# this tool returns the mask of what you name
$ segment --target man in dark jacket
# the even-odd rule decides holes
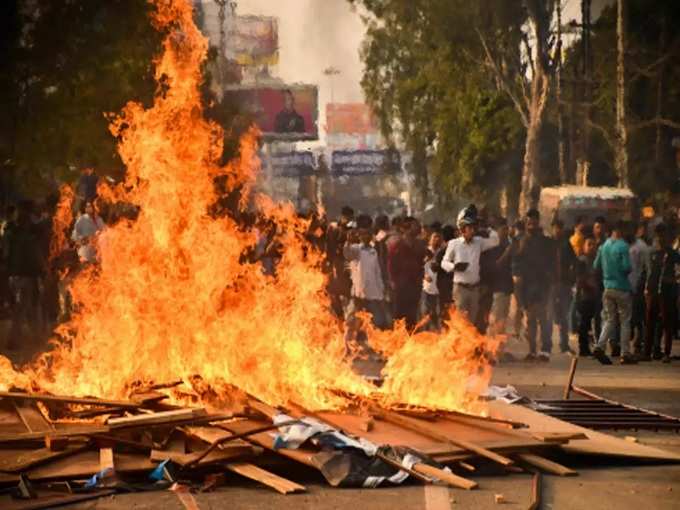
[[[555,257],[554,243],[551,239],[545,236],[540,226],[540,215],[537,210],[533,209],[527,213],[526,222],[526,233],[520,242],[518,250],[512,261],[512,270],[518,302],[527,317],[527,337],[529,345],[529,353],[525,359],[532,360],[549,361],[552,348],[552,327],[547,315],[547,306],[550,294],[550,288],[554,277]],[[541,334],[541,352],[537,354],[536,336],[539,325]]]
[[[663,223],[655,227],[655,236],[654,247],[649,256],[645,293],[647,308],[647,315],[645,341],[645,350],[643,360],[650,361],[652,353],[652,346],[655,336],[655,328],[660,317],[664,342],[663,363],[670,363],[671,350],[677,318],[677,284],[675,278],[675,268],[680,262],[680,255],[671,247],[667,228]],[[660,352],[655,352],[654,357],[658,359],[662,356]]]
[[[577,259],[569,239],[565,234],[564,223],[556,218],[552,223],[552,230],[556,256],[552,292],[552,321],[558,326],[560,337],[560,349],[562,353],[574,353],[569,345],[569,314],[572,298],[572,290],[574,283],[574,276]]]
[[[579,345],[579,357],[587,357],[591,355],[589,333],[593,325],[594,338],[598,338],[601,328],[602,290],[601,277],[595,269],[594,264],[597,253],[597,244],[594,238],[590,237],[585,239],[583,246],[583,254],[578,259],[576,274],[576,290],[575,305],[578,312],[579,321],[578,325]]]

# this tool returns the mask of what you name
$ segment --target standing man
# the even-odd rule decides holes
[[[607,240],[607,229],[606,220],[603,216],[599,216],[595,218],[593,226],[593,236],[597,244],[598,248],[602,246]]]
[[[506,328],[506,324],[510,309],[510,303],[513,290],[513,283],[511,266],[513,247],[509,238],[509,230],[506,220],[501,218],[497,220],[497,225],[496,227],[499,239],[499,245],[487,252],[493,262],[491,280],[492,304],[490,316],[489,335],[504,335]]]
[[[544,234],[540,225],[540,213],[535,208],[527,212],[526,221],[526,233],[520,242],[518,250],[512,262],[512,269],[518,303],[527,317],[527,338],[529,345],[529,352],[525,360],[530,361],[536,360],[549,362],[552,349],[552,326],[548,318],[547,309],[555,264],[555,247],[553,241]],[[537,355],[537,344],[536,339],[538,327],[540,327],[541,341],[541,351]]]
[[[649,268],[644,290],[647,306],[647,325],[645,337],[645,346],[644,361],[650,360],[655,337],[655,330],[659,317],[661,320],[664,343],[663,362],[669,364],[677,317],[677,285],[675,277],[675,270],[680,261],[680,254],[671,247],[667,228],[665,224],[660,224],[655,229],[655,236],[654,247],[649,256]],[[661,352],[654,352],[655,359],[661,358]]]
[[[603,364],[608,365],[612,364],[611,360],[605,353],[606,344],[615,332],[618,320],[620,331],[621,364],[633,364],[638,363],[630,350],[632,302],[632,290],[628,276],[631,270],[629,246],[623,239],[625,225],[619,221],[612,230],[611,236],[600,248],[594,264],[595,269],[602,271],[604,287],[603,302],[605,313],[604,324],[598,341],[593,353],[594,357]]]
[[[474,321],[478,313],[480,276],[480,254],[495,247],[500,243],[497,233],[491,229],[487,238],[476,235],[476,209],[471,206],[462,210],[458,218],[458,225],[461,232],[461,236],[449,242],[441,266],[446,271],[453,274],[453,300],[456,308],[465,314],[470,322]]]
[[[356,231],[349,233],[347,241],[343,248],[343,255],[348,262],[351,275],[351,298],[348,316],[353,316],[356,311],[368,311],[372,316],[373,326],[383,329],[387,326],[384,314],[384,305],[385,289],[378,251],[372,244],[372,233],[370,228],[360,228]]]
[[[392,244],[388,244],[388,271],[394,297],[394,319],[405,319],[407,327],[411,330],[416,326],[417,322],[424,275],[424,262],[427,249],[426,244],[420,237],[420,224],[415,218],[409,217],[404,219],[401,225],[403,234],[399,239]]]
[[[650,249],[644,238],[646,230],[646,226],[642,223],[637,226],[634,236],[631,240],[630,248],[631,270],[629,277],[633,294],[633,301],[631,325],[631,336],[634,346],[634,355],[641,357],[644,344],[646,305],[644,294],[644,290],[648,272],[648,267]]]
[[[552,297],[552,315],[553,323],[558,326],[560,338],[560,349],[562,353],[574,354],[569,345],[569,315],[572,302],[572,291],[574,280],[575,268],[577,261],[572,245],[565,234],[563,221],[556,219],[552,223],[552,227],[556,258],[554,283]]]

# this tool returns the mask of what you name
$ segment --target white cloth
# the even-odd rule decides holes
[[[95,262],[96,258],[96,249],[91,242],[82,243],[95,235],[105,227],[104,222],[98,215],[94,219],[87,214],[82,214],[76,221],[72,235],[72,240],[83,244],[78,247],[78,254],[80,259],[89,262]]]
[[[632,288],[634,292],[638,289],[643,271],[645,270],[647,263],[647,258],[651,248],[642,240],[638,238],[631,246],[629,252],[630,252],[631,270],[628,277]]]
[[[462,236],[448,242],[447,248],[441,264],[442,269],[448,272],[453,272],[456,264],[461,263],[469,264],[465,271],[454,272],[454,283],[461,283],[467,285],[475,285],[479,283],[480,279],[480,254],[499,245],[499,239],[497,234],[494,230],[490,230],[488,239],[477,236],[473,237],[469,243],[465,241]]]
[[[349,261],[349,265],[352,283],[352,296],[357,298],[369,300],[383,300],[385,296],[385,291],[380,262],[377,250],[372,246],[365,246],[361,244],[344,245],[343,253],[346,260]]]
[[[424,268],[423,291],[429,295],[438,295],[439,293],[437,282],[437,273],[434,267],[434,261],[430,261],[425,264]]]

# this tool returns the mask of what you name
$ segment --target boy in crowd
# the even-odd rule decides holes
[[[440,328],[440,314],[439,291],[437,281],[438,277],[436,263],[435,254],[443,243],[441,234],[435,232],[431,234],[428,250],[425,259],[423,285],[423,289],[421,301],[421,320],[429,316],[428,329],[432,331],[438,331]]]
[[[585,240],[582,255],[578,258],[576,288],[576,306],[579,316],[578,329],[579,357],[587,357],[591,355],[589,333],[594,321],[594,337],[597,338],[600,331],[602,293],[600,277],[594,267],[595,260],[597,253],[597,247],[595,239],[591,237]]]

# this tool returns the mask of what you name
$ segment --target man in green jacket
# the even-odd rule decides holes
[[[608,365],[613,364],[604,350],[608,340],[616,330],[617,320],[620,326],[621,364],[633,364],[637,361],[630,351],[632,302],[632,290],[628,275],[631,271],[631,265],[629,253],[629,245],[623,240],[625,227],[624,223],[620,222],[614,226],[611,236],[599,249],[594,265],[595,269],[602,272],[604,284],[603,305],[606,314],[606,318],[598,342],[592,354],[603,364]]]

